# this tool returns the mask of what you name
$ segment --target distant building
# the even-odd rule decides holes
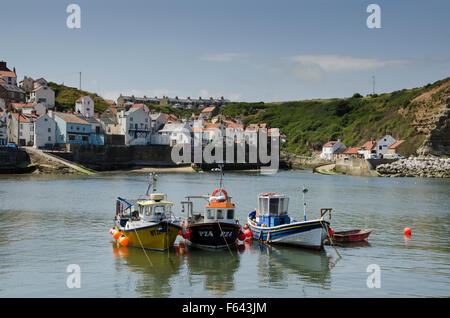
[[[172,147],[178,144],[190,143],[192,135],[191,130],[189,123],[185,122],[186,123],[175,123],[167,124],[160,130],[158,132],[156,136],[152,136],[152,144],[166,144]]]
[[[358,150],[358,154],[360,154],[363,158],[368,159],[372,158],[372,157],[377,155],[376,144],[378,143],[374,140],[373,140],[365,142],[362,147]]]
[[[75,103],[75,112],[80,114],[85,117],[89,118],[90,117],[94,117],[94,102],[90,96],[84,96],[79,98],[78,98]]]
[[[9,125],[8,130],[9,140],[16,143],[17,145],[24,146],[29,146],[33,144],[34,140],[34,126],[33,117],[31,116],[20,113],[12,112],[10,114]]]
[[[410,143],[404,140],[398,140],[398,141],[391,145],[388,149],[387,154],[398,154],[402,156],[407,157],[415,153],[415,147]]]
[[[4,61],[0,61],[0,79],[2,79],[3,80],[5,84],[16,86],[17,86],[17,77],[15,69],[12,71],[7,67],[7,63]]]
[[[4,105],[2,106],[7,109],[11,104],[12,103],[25,103],[25,96],[26,92],[24,90],[17,86],[9,84],[1,83],[0,84],[0,105]]]
[[[185,109],[202,108],[210,106],[215,106],[219,107],[224,106],[230,102],[229,100],[224,98],[223,96],[219,99],[214,99],[212,96],[208,99],[204,99],[200,97],[197,99],[192,99],[189,97],[183,99],[177,96],[173,98],[166,96],[159,98],[157,96],[153,97],[145,97],[126,96],[120,95],[117,101],[117,105],[120,107],[127,103],[138,103],[159,105],[177,107],[175,108]]]
[[[55,105],[55,93],[52,89],[47,86],[38,86],[38,87],[32,90],[30,94],[29,101],[31,103],[40,103],[44,105],[48,109],[53,109]]]
[[[383,155],[388,153],[388,148],[392,145],[398,141],[389,134],[388,134],[378,140],[376,146],[376,150],[378,155]]]
[[[33,78],[25,76],[23,80],[19,82],[19,87],[23,89],[23,90],[27,92],[31,92],[34,88],[33,84],[34,82]]]
[[[343,157],[343,154],[347,148],[339,139],[337,141],[333,141],[331,140],[322,146],[322,152],[320,156],[321,159],[333,160],[337,159],[341,154]]]
[[[0,146],[6,145],[8,142],[8,116],[6,112],[7,111],[0,111]]]
[[[212,107],[207,107],[202,110],[201,115],[204,119],[209,120],[211,120],[213,117],[218,115],[219,111],[218,107],[214,106],[210,106]]]
[[[348,148],[344,153],[344,157],[351,158],[358,158],[360,155],[359,156],[358,151],[361,149],[359,148]]]
[[[118,114],[118,119],[119,133],[125,136],[125,145],[146,145],[150,143],[151,130],[150,123],[150,118],[144,107],[137,107],[135,108],[131,108],[127,111],[122,110]]]
[[[47,114],[43,114],[37,118],[34,122],[34,148],[40,149],[45,148],[51,148],[56,142],[57,131],[56,130],[56,123],[54,119]]]
[[[90,144],[91,126],[88,122],[80,118],[73,114],[57,112],[53,112],[55,121],[57,126],[57,132],[56,139],[58,144]]]

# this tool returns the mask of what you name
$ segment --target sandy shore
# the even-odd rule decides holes
[[[124,170],[119,170],[104,172],[102,173],[149,173],[153,172],[160,173],[197,173],[189,166],[184,166],[180,167],[143,167],[139,168],[137,167],[132,169]]]

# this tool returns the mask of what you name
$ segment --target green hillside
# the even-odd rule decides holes
[[[244,123],[266,123],[271,127],[277,127],[287,135],[287,142],[282,145],[282,149],[293,153],[309,155],[316,150],[320,150],[322,145],[330,139],[340,138],[347,147],[361,146],[364,142],[373,138],[379,138],[387,132],[391,132],[396,139],[406,139],[418,148],[425,139],[425,135],[418,132],[411,124],[416,117],[414,98],[440,85],[449,80],[448,78],[423,87],[364,97],[356,93],[353,97],[336,99],[296,101],[273,103],[233,103],[221,108],[221,114],[241,119]]]
[[[51,89],[55,91],[55,106],[58,111],[64,111],[64,112],[73,110],[75,105],[75,101],[80,97],[88,95],[93,99],[95,107],[95,112],[102,112],[109,106],[104,99],[97,94],[81,90],[81,91],[76,88],[70,87],[52,82],[49,82],[48,85]]]

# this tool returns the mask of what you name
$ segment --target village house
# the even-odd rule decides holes
[[[380,156],[384,155],[388,153],[388,148],[392,145],[398,141],[389,134],[388,134],[378,140],[376,146],[376,150],[378,155]]]
[[[43,78],[40,78],[33,81],[33,89],[35,89],[41,87],[46,87],[48,86],[48,82]]]
[[[152,113],[154,114],[149,114],[151,122],[152,135],[153,134],[154,134],[161,129],[162,129],[167,122],[167,120],[165,116],[161,113]]]
[[[203,99],[201,96],[197,99],[193,99],[189,97],[185,98],[180,98],[177,96],[173,98],[166,96],[159,98],[157,96],[151,97],[135,97],[134,95],[130,96],[124,96],[121,94],[117,100],[117,105],[120,107],[127,103],[141,103],[145,104],[147,103],[157,105],[169,106],[184,109],[203,108],[209,106],[215,106],[220,107],[225,105],[229,103],[230,101],[222,96],[220,99],[214,99],[212,96],[208,99]]]
[[[119,127],[117,123],[110,118],[108,117],[102,117],[98,118],[95,118],[101,126],[104,133],[105,134],[111,135],[115,135],[119,134]]]
[[[144,107],[139,107],[133,108],[133,107],[126,111],[123,110],[118,113],[118,119],[119,133],[125,136],[125,145],[145,145],[149,144],[151,139],[151,135],[150,118]]]
[[[34,141],[34,117],[30,115],[26,115],[21,113],[12,112],[10,115],[8,129],[9,140],[21,146],[31,146]]]
[[[157,132],[157,135],[152,136],[152,144],[164,144],[169,145],[172,147],[178,144],[182,144],[191,143],[191,139],[192,135],[190,127],[188,121],[183,123],[169,123],[165,124],[163,128]]]
[[[24,75],[24,79],[19,82],[19,87],[23,89],[24,91],[28,93],[32,91],[34,88],[34,84],[33,86],[34,81],[33,78],[25,76]]]
[[[104,144],[98,141],[96,137],[91,141],[91,125],[90,123],[75,115],[69,113],[53,112],[54,116],[53,117],[56,123],[56,128],[57,132],[56,137],[57,144]]]
[[[8,116],[6,112],[7,111],[0,111],[0,146],[3,146],[7,144],[8,142]]]
[[[322,152],[320,156],[321,159],[331,160],[335,160],[339,158],[339,157],[343,157],[343,154],[347,148],[341,141],[340,138],[336,141],[331,140],[322,146]]]
[[[0,83],[0,107],[7,109],[10,104],[11,106],[11,103],[25,103],[25,99],[26,95],[25,91],[21,89],[21,88],[14,85],[4,83]]]
[[[55,105],[55,93],[52,89],[47,86],[39,86],[31,91],[30,96],[28,100],[29,103],[40,103],[44,104],[46,108],[51,109],[53,109]]]
[[[377,157],[376,144],[378,143],[374,140],[373,140],[365,142],[362,147],[358,150],[358,154],[359,154],[365,159],[369,159]]]
[[[407,157],[415,153],[415,147],[410,143],[404,140],[399,140],[393,144],[388,148],[387,155],[391,155],[391,156],[395,154],[400,155],[404,157]]]
[[[201,117],[205,119],[206,120],[211,120],[213,117],[218,115],[219,111],[218,107],[212,106],[211,107],[207,107],[203,109],[201,113]]]
[[[55,144],[57,135],[56,124],[55,120],[51,117],[52,115],[52,111],[49,111],[50,116],[47,114],[43,114],[36,118],[34,122],[34,148],[39,149],[48,148],[52,148]]]
[[[344,153],[344,159],[357,158],[359,158],[360,154],[358,154],[358,150],[359,152],[360,148],[348,148]]]
[[[39,116],[46,113],[47,112],[47,108],[41,103],[29,103],[25,104],[19,103],[12,103],[12,108],[14,111],[21,112],[24,114],[33,114]]]
[[[94,117],[94,102],[90,96],[85,96],[78,98],[75,103],[75,112],[78,113],[87,118],[90,117]]]
[[[117,123],[117,108],[112,106],[110,106],[105,109],[105,110],[100,116],[100,118],[108,118]]]
[[[15,67],[12,72],[7,66],[7,63],[4,61],[0,61],[0,79],[2,79],[5,83],[6,84],[10,85],[17,86],[17,77]]]

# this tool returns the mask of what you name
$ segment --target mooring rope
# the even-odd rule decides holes
[[[321,224],[323,229],[326,231],[328,238],[330,242],[330,244],[334,249],[339,257],[342,258],[342,257],[339,253],[334,245],[332,238],[330,236],[328,231],[325,227],[322,221],[320,221]]]
[[[147,254],[145,249],[140,239],[138,232],[137,232],[135,227],[133,227],[134,230],[141,246],[144,252],[144,253],[148,260],[151,266],[153,266],[153,265],[148,255]]]
[[[221,231],[222,237],[223,237],[227,247],[229,251],[232,258],[234,259],[234,257],[230,248],[227,242],[221,227],[220,224],[220,223],[218,220],[217,223],[219,227],[219,228]]]

